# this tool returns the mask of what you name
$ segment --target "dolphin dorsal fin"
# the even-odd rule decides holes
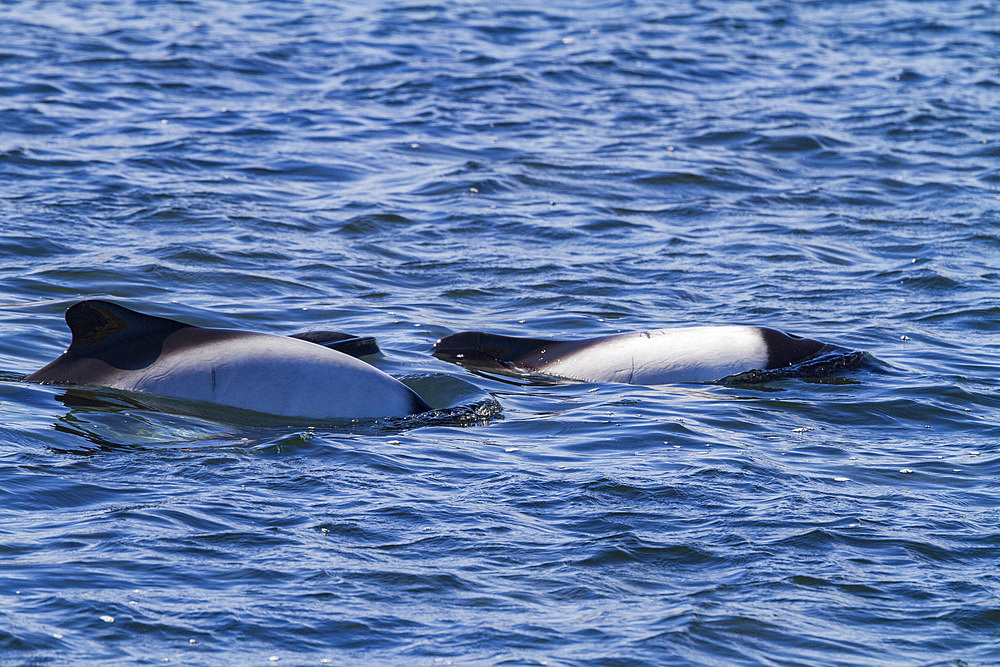
[[[309,331],[291,335],[290,337],[308,341],[358,358],[364,356],[378,354],[380,350],[374,337],[366,336],[356,336],[348,333],[328,331]]]
[[[72,334],[72,342],[66,353],[72,357],[93,357],[108,361],[114,359],[113,365],[120,367],[137,367],[147,364],[159,354],[164,339],[177,330],[191,326],[175,320],[143,314],[113,303],[101,300],[88,300],[77,303],[68,309],[65,317]]]

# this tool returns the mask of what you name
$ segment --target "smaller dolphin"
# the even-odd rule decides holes
[[[706,326],[683,328],[671,328],[611,335],[582,340],[568,341],[510,337],[480,332],[461,332],[441,338],[434,346],[434,356],[466,367],[503,372],[532,372],[560,378],[588,382],[611,382],[646,385],[713,382],[745,371],[780,369],[832,352],[847,352],[843,348],[761,327],[747,326]]]
[[[146,315],[106,301],[88,300],[69,307],[65,319],[72,333],[72,343],[61,356],[25,379],[32,382],[105,387],[216,404],[282,416],[315,419],[373,418],[404,416],[429,410],[429,406],[409,388],[387,374],[347,354],[324,346],[341,344],[360,355],[379,351],[373,340],[329,332],[308,332],[292,337],[242,331],[195,327],[176,320]]]

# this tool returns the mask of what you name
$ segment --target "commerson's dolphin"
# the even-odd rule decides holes
[[[695,383],[712,382],[747,371],[781,369],[833,352],[848,352],[844,348],[783,333],[773,329],[750,326],[706,326],[683,328],[671,328],[611,335],[582,340],[568,341],[510,337],[480,332],[461,332],[440,339],[434,346],[434,356],[470,368],[503,372],[527,372],[586,382],[611,382],[649,385],[691,382]]]
[[[106,387],[180,399],[206,402],[281,416],[316,419],[401,417],[431,409],[413,390],[373,366],[327,346],[341,346],[359,355],[378,351],[373,340],[329,332],[311,332],[292,337],[224,329],[201,328],[170,319],[146,315],[106,301],[88,300],[69,307],[65,319],[72,333],[72,343],[61,356],[25,379],[33,382]]]

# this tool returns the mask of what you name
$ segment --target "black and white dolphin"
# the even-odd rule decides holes
[[[849,352],[843,348],[761,327],[749,326],[704,326],[700,327],[672,328],[617,334],[582,340],[568,341],[510,337],[480,332],[461,332],[441,338],[434,346],[434,356],[470,368],[503,372],[528,372],[586,382],[611,382],[646,385],[713,382],[746,371],[781,369],[833,352]]]
[[[104,387],[222,405],[281,416],[314,419],[374,418],[406,416],[431,409],[413,390],[373,366],[325,345],[347,344],[345,348],[365,355],[378,350],[371,339],[356,339],[332,332],[313,332],[291,337],[243,331],[195,327],[175,320],[147,315],[106,301],[88,300],[69,307],[65,319],[72,333],[72,343],[61,356],[25,379],[33,382]]]

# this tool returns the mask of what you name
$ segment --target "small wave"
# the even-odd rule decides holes
[[[863,351],[837,350],[813,358],[788,367],[768,370],[754,370],[729,376],[720,380],[719,384],[731,386],[738,386],[764,384],[790,378],[827,378],[841,371],[858,368],[866,364],[871,357]]]

